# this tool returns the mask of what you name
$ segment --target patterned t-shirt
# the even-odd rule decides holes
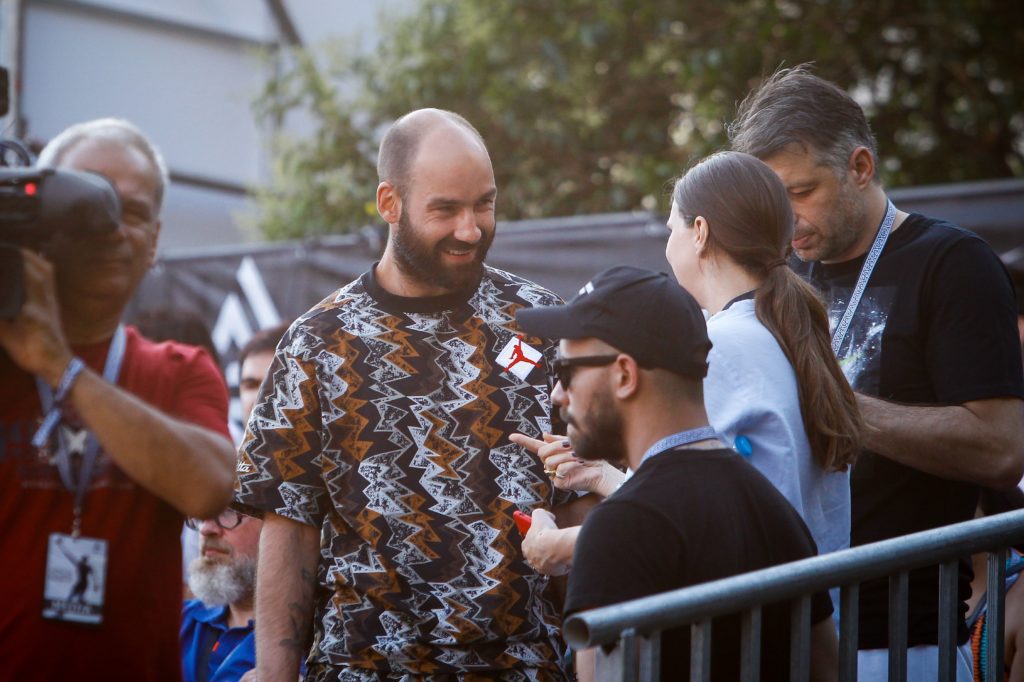
[[[564,679],[557,609],[542,593],[548,581],[525,565],[511,513],[560,502],[537,457],[508,441],[514,431],[538,437],[549,428],[548,368],[553,347],[550,341],[523,335],[513,319],[518,308],[560,303],[555,294],[516,276],[488,267],[475,291],[432,298],[401,298],[385,292],[369,271],[301,316],[282,339],[250,422],[239,457],[237,503],[312,525],[321,530],[314,646],[309,659],[310,678],[327,680],[459,674],[464,679]]]

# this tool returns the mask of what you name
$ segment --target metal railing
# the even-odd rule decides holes
[[[810,668],[810,606],[812,593],[840,586],[839,681],[853,682],[857,677],[858,600],[860,582],[889,576],[889,680],[907,680],[908,572],[915,569],[939,564],[939,682],[955,681],[958,610],[957,583],[959,558],[979,552],[988,552],[987,642],[985,652],[988,661],[1000,662],[1004,660],[1005,574],[1008,547],[1024,540],[1024,511],[1014,511],[909,535],[574,614],[564,623],[564,636],[574,650],[617,643],[610,654],[597,649],[597,679],[631,681],[660,679],[661,632],[689,625],[691,629],[690,680],[710,680],[711,621],[719,616],[741,613],[741,680],[756,681],[760,677],[761,606],[792,599],[790,650],[790,680],[808,680]],[[987,665],[985,682],[1003,681],[1003,665]]]

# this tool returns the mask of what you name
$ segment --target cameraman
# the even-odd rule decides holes
[[[86,239],[71,226],[56,232],[38,254],[22,249],[27,300],[17,318],[0,321],[0,554],[5,578],[0,584],[0,680],[50,680],[75,675],[137,680],[179,680],[181,668],[177,637],[180,609],[181,562],[179,536],[184,517],[215,518],[232,497],[234,453],[227,435],[227,391],[218,370],[205,350],[172,342],[153,343],[120,322],[122,313],[154,258],[160,226],[159,212],[168,174],[161,156],[139,130],[123,120],[103,119],[72,126],[50,142],[40,155],[39,166],[101,173],[120,194],[122,209],[118,230]],[[52,411],[59,419],[47,436],[39,423]]]

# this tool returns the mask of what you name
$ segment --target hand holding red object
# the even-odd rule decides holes
[[[532,520],[531,516],[516,509],[513,513],[513,518],[520,533],[525,537],[531,526]]]

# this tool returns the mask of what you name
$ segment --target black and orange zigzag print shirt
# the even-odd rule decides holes
[[[517,431],[537,437],[550,428],[548,370],[554,349],[549,341],[522,335],[513,319],[518,308],[561,303],[557,296],[540,286],[488,266],[475,292],[427,299],[405,299],[388,294],[375,282],[372,271],[336,292],[296,321],[281,341],[239,454],[237,504],[274,513],[320,528],[321,538],[314,649],[308,665],[311,679],[469,679],[564,680],[558,609],[542,595],[548,580],[525,565],[512,514],[564,501],[545,475],[537,457],[510,442],[507,435]]]

